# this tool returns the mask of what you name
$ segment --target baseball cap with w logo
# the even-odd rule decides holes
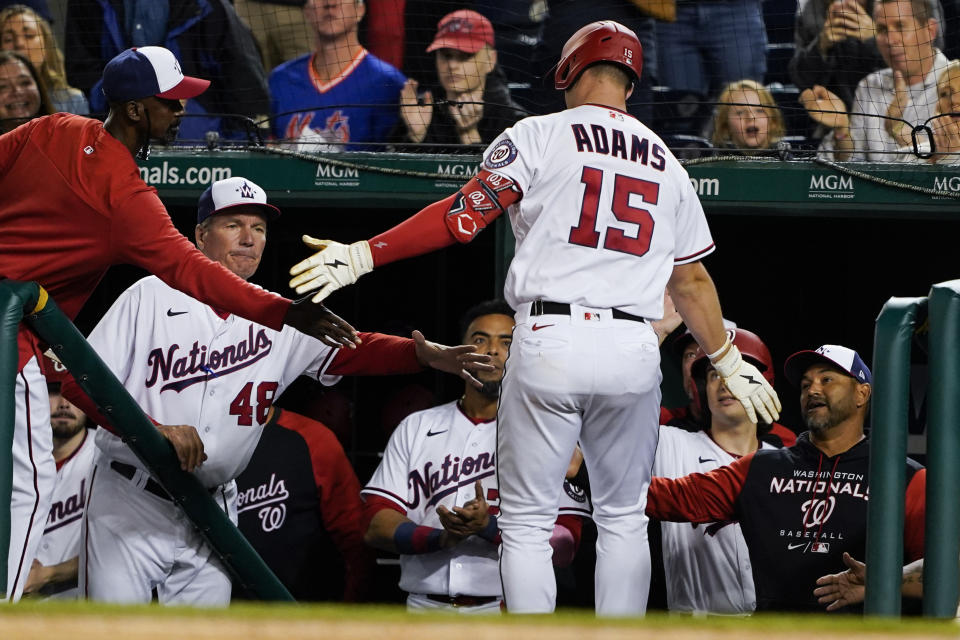
[[[210,81],[184,75],[176,58],[168,49],[157,46],[147,46],[125,50],[109,61],[104,69],[102,80],[102,90],[109,102],[120,102],[150,97],[174,99],[189,99],[201,94],[209,87]]]
[[[485,45],[494,47],[494,29],[489,19],[474,11],[464,9],[455,11],[444,16],[438,24],[438,30],[435,38],[425,51],[430,52],[440,49],[452,49],[470,54],[476,54]]]
[[[843,346],[826,344],[814,350],[806,350],[795,353],[785,360],[784,371],[788,380],[793,384],[798,386],[803,375],[810,366],[817,363],[825,363],[840,370],[862,384],[867,383],[872,384],[872,375],[870,370],[856,351]]]
[[[215,182],[203,192],[198,203],[198,224],[213,215],[234,207],[247,205],[256,207],[269,222],[280,216],[280,209],[268,203],[265,191],[255,183],[243,177],[233,177]]]

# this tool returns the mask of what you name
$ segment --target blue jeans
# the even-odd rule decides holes
[[[660,82],[674,89],[694,92],[707,97],[716,96],[726,83],[744,79],[752,79],[762,83],[766,69],[766,55],[767,35],[759,0],[682,0],[677,3],[677,19],[675,23],[657,22],[658,69]]]

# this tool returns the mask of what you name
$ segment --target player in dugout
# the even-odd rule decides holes
[[[476,374],[484,384],[480,389],[467,384],[461,399],[408,415],[393,433],[377,469],[362,491],[366,506],[366,542],[380,549],[400,554],[401,571],[400,586],[407,594],[407,610],[452,610],[463,614],[501,612],[502,594],[498,563],[499,535],[497,521],[500,494],[496,464],[497,404],[514,325],[513,310],[501,299],[478,304],[467,311],[461,321],[461,339],[491,357],[497,369]],[[589,517],[591,510],[587,493],[565,479],[550,539],[554,566],[569,566],[579,545],[583,517]]]
[[[234,479],[244,469],[273,413],[273,401],[301,374],[330,385],[345,375],[374,375],[418,372],[428,366],[459,375],[480,385],[463,367],[490,360],[470,346],[446,347],[426,341],[417,331],[412,340],[367,332],[355,349],[335,349],[288,327],[277,331],[197,300],[151,276],[136,282],[121,295],[90,334],[89,342],[132,396],[151,417],[176,427],[166,427],[183,469],[194,474],[233,521],[237,522],[237,491]],[[154,589],[161,605],[224,606],[230,602],[231,586],[226,569],[149,470],[88,400],[84,411],[101,426],[95,437],[98,453],[91,480],[83,526],[84,543],[80,555],[80,594],[93,600],[116,603],[149,603]],[[215,182],[200,198],[195,236],[199,250],[245,280],[257,271],[266,243],[268,222],[280,216],[259,186],[241,176]],[[64,388],[85,400],[71,379]]]
[[[63,113],[37,118],[0,137],[0,258],[0,279],[38,282],[70,319],[74,318],[110,265],[132,263],[201,301],[277,330],[288,325],[334,346],[351,345],[357,338],[355,329],[327,309],[292,301],[249,284],[204,256],[176,229],[154,189],[143,182],[134,157],[146,154],[152,141],[171,141],[175,137],[186,100],[202,93],[210,82],[183,75],[175,55],[160,46],[126,50],[108,63],[103,74],[103,88],[111,107],[106,122]],[[56,473],[53,457],[46,386],[37,360],[43,351],[38,337],[22,324],[18,336],[13,487],[6,598],[18,601],[34,558],[49,507]]]
[[[705,523],[739,521],[749,553],[755,587],[758,611],[821,611],[813,591],[818,577],[844,569],[844,553],[863,558],[866,542],[869,441],[863,431],[872,391],[870,369],[853,349],[837,345],[824,345],[813,351],[799,351],[785,362],[786,379],[799,388],[802,417],[809,431],[799,435],[796,446],[780,449],[761,449],[707,473],[693,473],[677,479],[653,478],[647,497],[647,512],[651,517],[676,522]],[[909,458],[904,460],[907,483],[905,499],[904,558],[912,562],[923,554],[926,470]]]

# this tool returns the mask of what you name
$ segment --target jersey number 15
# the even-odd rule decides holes
[[[626,236],[623,230],[613,227],[606,227],[603,248],[643,257],[649,250],[655,221],[648,210],[632,206],[630,202],[630,195],[638,195],[646,204],[657,205],[659,193],[658,183],[618,174],[614,176],[614,191],[610,209],[617,220],[638,225],[637,238]],[[592,248],[598,248],[601,234],[596,228],[597,215],[600,207],[600,196],[604,175],[602,170],[591,167],[583,167],[581,181],[585,186],[578,225],[570,230],[569,243]]]

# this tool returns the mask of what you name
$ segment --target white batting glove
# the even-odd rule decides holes
[[[317,289],[318,293],[312,298],[312,302],[319,303],[334,291],[354,283],[361,276],[373,270],[373,260],[368,241],[360,241],[347,245],[330,240],[321,240],[305,235],[301,238],[307,246],[318,251],[314,255],[290,268],[290,275],[295,276],[288,284],[300,294]]]
[[[723,380],[725,386],[743,405],[751,421],[756,423],[758,413],[766,423],[771,424],[780,416],[781,404],[775,391],[755,366],[743,360],[739,349],[730,342],[729,336],[724,346],[730,347],[724,356],[715,360],[710,356],[712,364]],[[722,347],[717,353],[723,353]]]

